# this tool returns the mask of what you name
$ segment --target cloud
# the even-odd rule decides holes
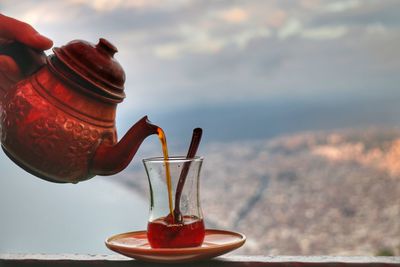
[[[224,41],[220,39],[216,38],[212,38],[207,32],[208,31],[203,31],[189,27],[181,27],[180,31],[181,35],[180,41],[172,43],[163,44],[154,48],[155,55],[161,58],[171,59],[176,58],[181,55],[188,53],[214,53],[220,50],[224,46]]]
[[[283,26],[283,25],[286,21],[288,17],[288,15],[285,11],[280,9],[276,9],[267,16],[266,17],[266,22],[268,26],[275,28],[279,28]]]
[[[361,2],[358,0],[348,0],[344,1],[340,1],[332,2],[328,3],[325,7],[325,10],[329,12],[341,12],[357,7],[361,5]]]
[[[284,26],[279,30],[278,35],[281,38],[286,38],[295,35],[299,34],[302,30],[302,24],[298,19],[293,18],[289,20],[288,20]]]
[[[69,6],[68,3],[62,1],[60,2],[51,1],[47,0],[43,1],[17,1],[5,0],[2,8],[7,15],[15,17],[20,20],[27,22],[33,25],[57,23],[61,21],[65,21],[72,18],[74,14],[69,12],[62,15],[61,17],[58,10],[69,10]]]
[[[231,23],[239,23],[243,22],[247,20],[249,15],[248,14],[244,9],[238,7],[234,7],[227,10],[225,10],[220,13],[220,17],[225,21]]]
[[[332,4],[328,3],[322,11],[323,12],[316,13],[308,22],[309,25],[316,26],[341,25],[352,26],[357,27],[355,26],[363,27],[366,25],[373,23],[381,23],[389,26],[396,27],[400,26],[400,22],[398,14],[398,11],[400,7],[400,2],[395,0],[389,0],[385,1],[350,1],[342,6],[344,8],[337,8],[335,12],[327,12],[328,10],[332,11]],[[343,2],[334,2],[338,4]],[[333,4],[334,7],[336,4]]]
[[[213,54],[220,52],[225,46],[234,45],[242,49],[252,40],[258,38],[266,38],[271,34],[268,28],[264,27],[236,31],[220,36],[212,35],[209,31],[191,27],[183,27],[179,30],[181,39],[177,37],[178,41],[157,46],[155,46],[154,51],[155,55],[161,58],[170,59],[175,59],[188,53]]]
[[[343,26],[338,26],[334,27],[323,27],[308,29],[304,30],[301,34],[301,36],[305,38],[321,40],[332,39],[340,38],[341,37],[348,32],[347,28]]]
[[[168,108],[205,103],[209,104],[291,97],[345,94],[365,93],[365,88],[380,88],[384,91],[393,89],[400,82],[396,75],[400,72],[399,58],[393,56],[400,42],[400,20],[398,13],[400,4],[397,0],[375,1],[329,1],[323,0],[277,1],[252,0],[248,1],[152,0],[125,1],[115,0],[106,1],[70,0],[66,1],[34,0],[17,1],[3,0],[0,5],[4,13],[30,22],[41,31],[53,38],[57,46],[76,38],[96,42],[99,37],[106,37],[118,47],[119,51],[116,56],[127,72],[127,98],[121,106],[128,114],[135,110]]]
[[[156,8],[161,9],[173,8],[175,6],[179,6],[185,4],[189,2],[188,0],[69,0],[69,2],[78,5],[84,5],[90,7],[99,12],[112,12],[117,9],[152,9]]]

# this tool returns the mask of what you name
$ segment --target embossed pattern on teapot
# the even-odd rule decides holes
[[[113,57],[117,49],[105,39],[100,39],[99,43],[95,45],[84,41],[73,41],[62,47],[53,49],[54,54],[45,59],[47,64],[40,66],[38,71],[19,82],[15,86],[8,88],[1,98],[1,141],[3,150],[13,161],[26,170],[39,177],[54,182],[70,182],[74,183],[88,179],[98,174],[103,175],[108,175],[116,173],[124,169],[129,163],[143,140],[148,136],[156,133],[158,127],[152,124],[144,117],[135,124],[118,143],[115,125],[115,116],[117,104],[125,98],[124,87],[125,75],[120,65]]]

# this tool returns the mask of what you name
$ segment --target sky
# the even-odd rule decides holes
[[[0,12],[32,24],[37,30],[54,40],[55,46],[60,46],[74,39],[82,39],[96,43],[101,36],[111,41],[120,50],[115,56],[125,70],[127,79],[125,86],[127,97],[119,107],[119,115],[123,118],[156,110],[164,112],[202,105],[213,106],[269,101],[298,101],[329,101],[336,98],[356,98],[363,97],[400,98],[397,90],[400,83],[400,57],[398,51],[400,44],[400,2],[396,0],[360,0],[334,1],[314,0],[284,1],[248,0],[244,1],[226,0],[68,0],[61,1],[42,0],[0,0]]]

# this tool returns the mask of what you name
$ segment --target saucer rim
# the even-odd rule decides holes
[[[209,234],[216,233],[234,236],[238,237],[239,239],[235,241],[223,244],[216,245],[211,247],[205,247],[201,246],[197,247],[177,248],[153,248],[149,247],[143,248],[137,246],[121,245],[112,244],[111,241],[116,238],[128,235],[146,234],[148,232],[145,230],[134,231],[117,234],[106,238],[104,242],[107,247],[115,252],[120,253],[119,251],[134,252],[131,250],[135,250],[135,252],[139,252],[143,255],[152,254],[165,255],[174,254],[179,252],[184,254],[197,253],[209,252],[210,250],[217,251],[227,251],[228,252],[234,249],[241,247],[245,242],[247,238],[243,233],[239,232],[226,230],[216,229],[205,229],[205,235]],[[118,251],[112,249],[117,247]]]

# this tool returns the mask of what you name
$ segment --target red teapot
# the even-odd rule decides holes
[[[47,57],[44,53],[33,50],[17,42],[1,48],[0,54],[6,54],[12,56],[20,67],[24,76],[22,80],[7,89],[0,86],[1,142],[2,149],[14,162],[32,174],[48,181],[64,183],[68,182],[73,183],[89,179],[96,175],[110,175],[120,172],[128,165],[144,139],[148,136],[157,133],[158,127],[149,122],[146,115],[133,126],[118,143],[115,122],[116,107],[125,97],[124,89],[125,75],[121,65],[112,57],[117,51],[115,46],[105,39],[101,38],[97,45],[81,40],[72,41],[64,46],[53,48],[54,54]]]

